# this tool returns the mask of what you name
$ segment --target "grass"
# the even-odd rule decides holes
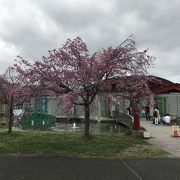
[[[139,138],[134,138],[129,136],[115,135],[97,135],[91,136],[88,140],[84,138],[80,134],[66,133],[58,133],[44,132],[34,131],[18,132],[14,132],[9,135],[4,131],[0,131],[0,155],[60,155],[82,157],[98,157],[115,158],[128,157],[128,155],[137,156],[135,155],[144,156],[157,156],[167,155],[167,153],[158,149],[157,149],[146,143],[143,139]],[[136,148],[138,147],[146,147],[144,148]]]

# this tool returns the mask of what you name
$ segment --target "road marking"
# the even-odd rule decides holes
[[[125,161],[120,161],[134,174],[139,180],[143,180],[142,179],[132,168],[128,166],[129,165],[124,162]]]

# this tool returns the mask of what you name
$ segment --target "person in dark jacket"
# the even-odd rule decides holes
[[[145,114],[146,120],[150,120],[150,107],[148,103],[147,103],[145,107]]]

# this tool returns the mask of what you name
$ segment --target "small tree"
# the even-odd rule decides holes
[[[23,86],[23,81],[18,78],[17,74],[14,70],[13,68],[8,68],[6,72],[0,77],[0,102],[7,105],[9,113],[8,133],[10,133],[12,132],[13,120],[13,109],[16,104],[19,104],[24,102],[27,98],[29,94],[29,91],[27,87]]]
[[[78,37],[73,40],[68,40],[65,45],[60,48],[49,51],[49,55],[47,57],[43,57],[42,60],[33,62],[31,63],[25,60],[21,57],[18,57],[18,62],[15,66],[17,71],[23,76],[29,79],[28,83],[34,84],[34,83],[47,88],[59,96],[63,94],[66,101],[66,109],[70,108],[72,104],[84,106],[85,118],[85,131],[84,135],[89,136],[90,108],[90,106],[94,99],[97,94],[103,91],[103,93],[113,94],[111,87],[111,82],[109,78],[116,74],[119,78],[116,82],[119,88],[125,90],[121,93],[119,93],[122,97],[127,93],[125,92],[127,84],[124,80],[126,77],[133,76],[139,77],[147,74],[147,69],[150,65],[152,61],[152,57],[148,56],[145,51],[141,52],[137,52],[135,47],[135,43],[130,37],[126,40],[119,46],[115,48],[110,47],[101,51],[95,53],[91,55],[89,53],[86,44]],[[135,84],[139,84],[139,79],[137,79]],[[136,92],[139,89],[135,88]],[[147,90],[149,88],[146,86]]]
[[[148,99],[149,102],[153,103],[152,98],[153,95],[151,91],[148,86],[149,83],[148,83],[151,78],[152,77],[141,75],[135,75],[133,76],[129,76],[128,79],[124,79],[124,88],[123,98],[129,100],[131,108],[132,108],[134,115],[134,130],[139,130],[140,128],[140,103],[139,105],[140,99],[144,98]],[[123,91],[122,89],[119,90],[117,87],[118,91],[119,91]]]

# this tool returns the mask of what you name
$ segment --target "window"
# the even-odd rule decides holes
[[[39,112],[47,112],[47,108],[48,102],[47,98],[38,98],[36,104],[36,111]]]
[[[23,104],[16,104],[15,109],[19,110],[17,109],[23,109]]]

